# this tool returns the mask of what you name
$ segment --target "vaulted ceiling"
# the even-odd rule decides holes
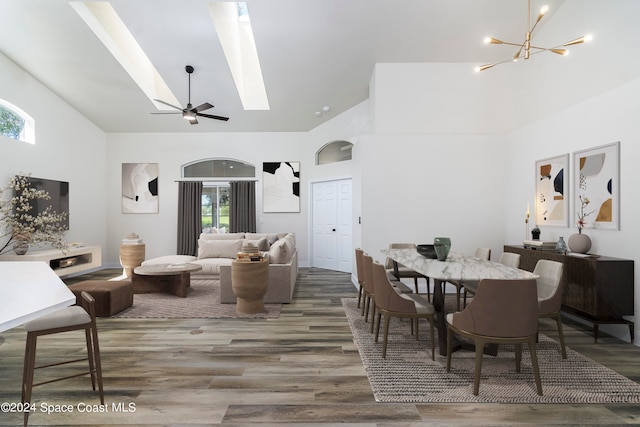
[[[0,51],[23,68],[106,132],[149,132],[306,131],[366,99],[374,64],[394,62],[436,62],[482,64],[503,60],[514,53],[496,46],[485,46],[481,40],[488,35],[516,41],[522,38],[527,26],[527,0],[251,0],[247,2],[257,50],[270,106],[270,110],[244,110],[209,10],[209,0],[109,0],[112,6],[182,106],[188,103],[186,64],[196,68],[191,80],[191,100],[194,106],[208,101],[216,107],[206,113],[231,117],[228,122],[200,118],[198,126],[191,126],[178,115],[151,115],[159,110],[66,0],[3,0],[0,4]],[[548,0],[551,15],[562,7],[564,0]],[[543,0],[532,0],[532,9],[537,12]],[[582,35],[571,32],[564,41]]]

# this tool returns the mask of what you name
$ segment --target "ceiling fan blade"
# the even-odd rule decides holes
[[[161,100],[157,99],[154,99],[154,101],[161,103],[165,105],[169,106],[178,110],[183,110],[183,108],[182,107],[178,107]]]
[[[198,112],[206,110],[214,107],[212,104],[208,103],[204,103],[200,105],[191,110],[197,112]]]
[[[208,118],[220,120],[224,121],[228,121],[230,119],[227,117],[219,116],[206,114],[200,113],[196,113],[197,116],[200,116]]]

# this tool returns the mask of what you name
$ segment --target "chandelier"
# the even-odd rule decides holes
[[[476,73],[507,62],[515,62],[522,58],[528,60],[533,55],[545,52],[551,52],[563,56],[569,55],[569,50],[564,47],[585,43],[592,39],[591,35],[583,36],[554,47],[548,48],[532,45],[532,35],[537,25],[542,19],[549,9],[549,5],[544,5],[541,9],[534,24],[526,32],[524,41],[521,43],[506,42],[492,37],[487,37],[483,40],[485,44],[501,44],[515,46],[519,48],[516,54],[510,59],[495,63],[486,64],[475,68]],[[527,24],[531,26],[531,0],[528,0],[528,19]]]

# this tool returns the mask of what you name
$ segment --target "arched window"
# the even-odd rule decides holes
[[[342,140],[337,140],[326,144],[316,152],[316,165],[328,164],[352,159],[352,150],[353,144],[350,142]]]
[[[199,160],[183,165],[181,173],[182,178],[203,181],[202,204],[202,227],[204,232],[207,228],[229,229],[229,180],[240,181],[244,179],[255,180],[255,166],[242,161],[224,158],[212,158]]]
[[[5,100],[0,99],[0,135],[10,138],[33,144],[35,143],[35,123],[33,119],[21,109]]]

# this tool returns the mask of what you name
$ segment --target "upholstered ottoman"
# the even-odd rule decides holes
[[[74,294],[79,302],[80,295],[82,291],[88,292],[95,300],[96,317],[109,317],[133,305],[133,286],[130,280],[115,281],[103,280],[88,280],[71,285],[68,287]]]

